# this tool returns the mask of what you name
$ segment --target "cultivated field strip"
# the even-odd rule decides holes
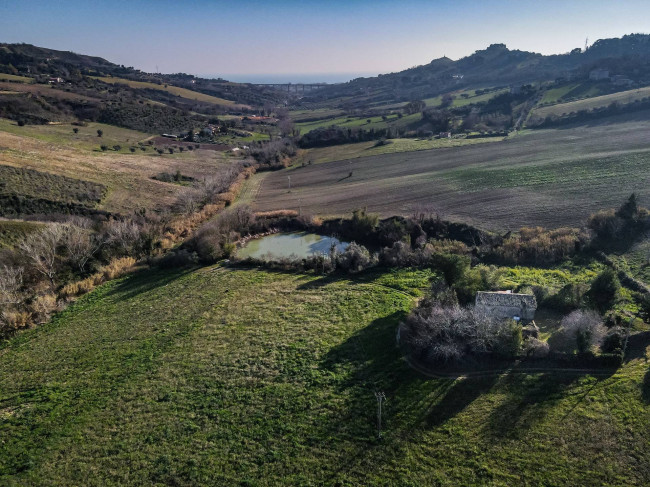
[[[444,217],[467,221],[489,229],[511,229],[526,225],[539,225],[551,227],[582,224],[589,214],[599,209],[618,206],[632,192],[637,192],[643,203],[650,198],[650,123],[645,112],[631,117],[616,117],[600,123],[561,129],[530,132],[499,143],[398,154],[390,154],[311,165],[271,174],[264,181],[255,204],[257,210],[298,209],[319,215],[341,215],[362,207],[385,216],[397,214],[408,215],[419,205],[430,205]],[[291,193],[288,189],[289,174],[291,178]]]

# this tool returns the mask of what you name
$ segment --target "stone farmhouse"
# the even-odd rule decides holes
[[[525,294],[513,293],[509,291],[486,292],[480,291],[476,294],[475,309],[497,319],[514,319],[523,323],[527,323],[534,320],[535,312],[537,308],[537,304],[535,296],[531,294]]]

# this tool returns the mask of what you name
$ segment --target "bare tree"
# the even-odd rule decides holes
[[[92,234],[86,230],[74,225],[68,225],[66,233],[64,243],[67,253],[69,261],[82,273],[84,272],[88,262],[101,248],[105,242],[101,235],[97,234]]]
[[[59,224],[52,224],[28,239],[25,240],[19,244],[19,250],[34,269],[39,273],[48,278],[51,284],[54,285],[54,281],[57,271],[57,266],[60,256],[59,249],[64,240],[66,232],[66,226]]]
[[[121,251],[122,254],[128,255],[132,253],[141,236],[141,229],[139,225],[133,221],[121,220],[112,220],[107,223],[105,236],[103,237],[105,242],[114,246]]]
[[[565,344],[572,348],[576,347],[579,352],[586,352],[601,344],[607,330],[603,324],[600,315],[594,311],[590,311],[576,310],[563,318],[561,322],[560,337]]]
[[[4,265],[0,268],[0,305],[6,306],[19,303],[21,301],[20,294],[20,288],[22,287],[23,279],[23,268]]]

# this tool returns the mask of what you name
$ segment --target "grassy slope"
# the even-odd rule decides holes
[[[560,226],[581,226],[588,216],[599,209],[617,207],[635,190],[644,202],[648,197],[647,170],[650,157],[645,134],[650,126],[646,112],[616,117],[582,126],[536,131],[509,138],[504,142],[399,154],[386,154],[347,160],[351,155],[322,150],[324,160],[339,158],[343,160],[292,169],[292,193],[286,191],[286,171],[271,173],[264,181],[255,206],[260,210],[297,209],[300,198],[303,209],[314,214],[334,215],[349,214],[353,209],[366,207],[371,211],[386,216],[397,214],[410,215],[417,204],[430,204],[446,218],[467,221],[483,228],[501,230],[518,228],[525,225]]]
[[[483,143],[500,141],[504,138],[490,137],[470,139],[414,139],[410,138],[398,139],[391,139],[389,144],[377,146],[375,141],[364,142],[309,149],[302,152],[296,163],[309,162],[316,163],[327,162],[386,154],[417,151],[441,148],[458,147]]]
[[[149,89],[167,92],[180,97],[191,100],[195,100],[220,105],[234,105],[233,101],[220,98],[197,92],[184,88],[178,87],[171,85],[159,85],[155,83],[129,80],[120,78],[104,77],[95,77],[98,79],[106,83],[115,84],[124,84],[136,89]]]
[[[404,365],[395,347],[395,327],[429,277],[425,272],[402,271],[397,274],[372,274],[353,279],[316,277],[251,270],[231,271],[213,267],[190,272],[147,272],[103,286],[60,315],[53,323],[15,338],[0,353],[0,483],[7,485],[62,484],[233,485],[471,485],[584,485],[589,484],[640,485],[649,481],[650,382],[646,362],[636,358],[610,377],[582,377],[570,374],[519,374],[470,380],[426,379]],[[375,390],[386,391],[384,441],[374,440]]]
[[[361,128],[365,130],[376,129],[384,129],[390,126],[397,127],[406,127],[412,123],[420,121],[422,117],[420,113],[404,116],[400,119],[397,115],[392,115],[388,116],[385,122],[381,116],[365,117],[342,116],[337,118],[328,118],[310,122],[296,123],[296,127],[300,129],[303,134],[307,133],[318,128],[329,127],[333,125],[345,128]]]
[[[0,250],[4,247],[12,247],[24,239],[29,234],[43,227],[43,225],[39,223],[19,220],[0,220]]]
[[[114,212],[127,213],[142,207],[150,209],[172,204],[180,192],[187,190],[179,185],[151,180],[152,176],[162,172],[176,173],[179,169],[186,176],[201,177],[230,162],[223,153],[205,150],[198,150],[159,156],[152,147],[147,145],[144,152],[138,149],[132,154],[128,148],[149,138],[148,134],[103,124],[90,123],[85,127],[79,127],[79,134],[73,134],[73,126],[65,124],[20,127],[8,120],[0,119],[0,157],[3,165],[34,169],[39,171],[102,184],[109,189],[99,208]],[[110,149],[104,153],[99,150],[100,143],[107,145]],[[113,151],[112,146],[117,144],[122,147],[119,152]],[[97,129],[103,130],[103,137],[97,137]]]
[[[607,106],[614,102],[625,104],[632,103],[636,101],[650,96],[650,87],[643,87],[636,89],[630,90],[599,96],[595,96],[581,100],[536,108],[533,113],[535,116],[544,117],[551,115],[555,115],[559,116],[582,110],[588,110]]]
[[[0,73],[0,81],[18,82],[25,83],[33,83],[35,79],[31,78],[17,75],[13,75],[4,73]]]

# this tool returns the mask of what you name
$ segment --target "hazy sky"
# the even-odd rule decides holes
[[[650,33],[650,0],[617,1],[613,0],[466,1],[302,0],[265,1],[153,0],[0,0],[0,42],[24,42],[51,48],[101,56],[113,62],[152,72],[184,72],[201,75],[297,74],[342,73],[360,75],[398,71],[445,55],[455,60],[497,42],[507,44],[509,48],[540,52],[545,54],[566,52],[575,47],[582,47],[587,37],[592,42],[599,38],[616,37],[629,33]]]

